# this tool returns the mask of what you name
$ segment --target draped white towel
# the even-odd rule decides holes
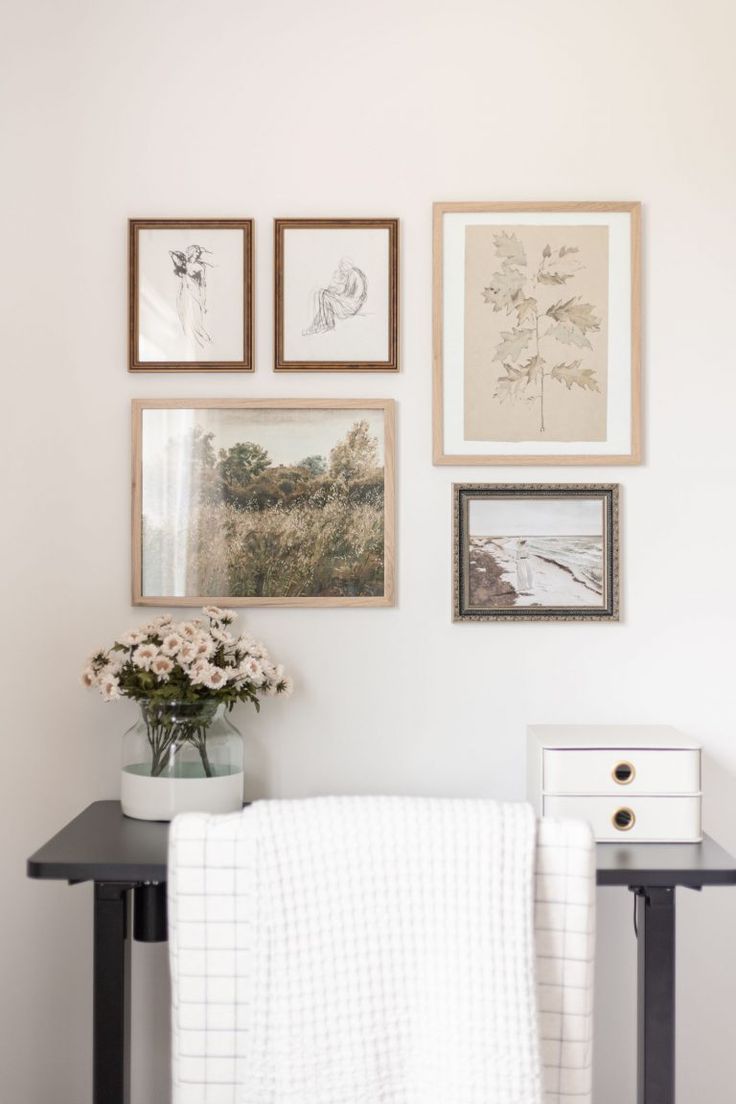
[[[559,944],[560,929],[551,913],[563,891],[568,905],[570,863],[546,836],[546,949],[537,945],[534,923],[536,826],[531,807],[490,801],[383,797],[335,797],[258,803],[233,816],[184,815],[172,823],[169,868],[170,945],[173,992],[173,1104],[542,1104],[542,1056],[556,1067],[557,1080],[546,1097],[548,1104],[584,1104],[590,1062],[589,1001],[575,1007],[573,1050],[563,1050],[571,1022],[555,992],[564,979],[549,977],[539,990],[542,1013],[538,1015],[535,955],[542,969]],[[579,854],[593,854],[588,836],[561,824],[559,831]],[[585,872],[576,889],[577,929],[585,919]],[[590,920],[581,935],[584,971],[591,971]]]

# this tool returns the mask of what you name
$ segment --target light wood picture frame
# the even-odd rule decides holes
[[[453,621],[619,621],[619,486],[615,484],[453,484]]]
[[[200,606],[210,603],[239,606],[392,606],[395,601],[395,405],[392,399],[194,399],[134,399],[132,405],[132,596],[133,605]]]
[[[253,372],[253,219],[181,219],[129,219],[129,372]]]
[[[433,237],[433,461],[439,465],[626,465],[641,463],[640,276],[640,202],[439,202],[434,204]]]
[[[274,220],[274,370],[278,372],[395,372],[399,370],[399,220],[395,218],[280,218]]]

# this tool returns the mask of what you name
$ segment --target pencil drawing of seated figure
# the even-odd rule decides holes
[[[368,288],[366,275],[347,258],[343,257],[328,286],[320,289],[315,293],[314,316],[311,325],[302,332],[304,336],[324,333],[335,329],[336,320],[343,320],[357,316],[366,301]]]

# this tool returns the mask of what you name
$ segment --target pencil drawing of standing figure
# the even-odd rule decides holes
[[[207,268],[212,265],[203,259],[203,253],[211,253],[200,245],[192,244],[183,252],[176,250],[169,251],[174,267],[174,275],[179,279],[179,287],[177,297],[177,311],[184,334],[195,339],[200,348],[213,341],[206,328]]]
[[[529,550],[525,538],[519,538],[517,543],[516,554],[517,588],[519,594],[532,594],[534,589],[534,579]]]
[[[335,329],[336,320],[344,320],[355,316],[359,313],[367,298],[368,286],[366,275],[349,258],[343,257],[328,286],[317,290],[315,296],[313,321],[308,328],[302,331],[304,336],[324,333]]]

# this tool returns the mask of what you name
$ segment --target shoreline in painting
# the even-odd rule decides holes
[[[470,537],[469,556],[469,587],[470,605],[477,608],[554,607],[600,607],[603,603],[603,538],[591,536],[537,536],[524,539],[524,559],[520,567],[518,558],[520,537],[476,536]]]

